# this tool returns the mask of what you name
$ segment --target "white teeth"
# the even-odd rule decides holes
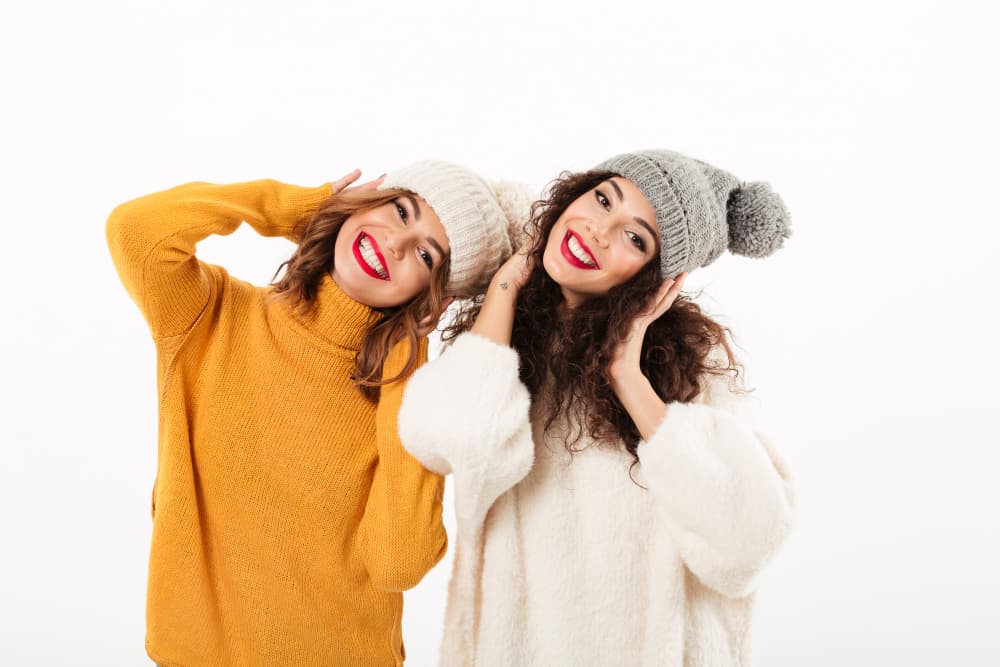
[[[367,234],[362,236],[359,242],[359,247],[362,256],[365,261],[381,278],[386,279],[388,278],[387,272],[379,260],[377,255],[369,242]]]
[[[568,248],[575,257],[586,265],[596,268],[596,264],[586,251],[585,252],[577,240],[575,236],[571,234],[568,240]]]

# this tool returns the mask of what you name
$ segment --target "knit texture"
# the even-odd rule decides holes
[[[402,188],[422,196],[438,216],[449,238],[451,272],[447,290],[460,294],[482,292],[497,269],[516,250],[510,238],[528,221],[531,205],[535,198],[535,191],[525,184],[511,181],[488,182],[472,171],[458,164],[443,161],[429,160],[415,163],[389,173],[380,188]]]
[[[226,186],[194,183],[132,201],[115,209],[107,224],[108,243],[121,280],[147,320],[155,342],[158,363],[159,433],[157,475],[152,498],[153,527],[148,586],[146,647],[151,658],[161,665],[401,665],[402,591],[415,585],[446,551],[446,537],[441,521],[442,480],[402,450],[395,420],[405,382],[383,386],[377,406],[365,400],[348,379],[365,329],[376,317],[369,308],[348,298],[328,276],[319,288],[318,307],[306,317],[294,313],[267,290],[230,277],[223,268],[203,263],[194,256],[196,242],[211,234],[230,234],[245,220],[264,236],[292,236],[295,225],[330,195],[330,186],[304,188],[263,181]],[[409,351],[405,343],[392,350],[382,370],[388,378],[403,370]],[[418,351],[420,361],[426,360],[426,338]]]
[[[627,665],[715,667],[747,664],[753,597],[760,575],[788,535],[792,523],[794,499],[787,469],[768,440],[749,425],[745,398],[728,390],[728,378],[713,379],[694,403],[669,403],[664,421],[639,449],[640,463],[636,467],[623,447],[600,446],[585,438],[571,457],[562,443],[567,424],[546,435],[540,402],[532,407],[528,392],[518,378],[518,353],[467,332],[438,358],[416,372],[406,390],[399,417],[403,445],[430,469],[453,475],[457,523],[456,555],[447,608],[440,664],[514,667],[536,665]]]
[[[789,215],[780,197],[765,182],[741,183],[734,175],[703,162],[669,150],[649,150],[615,156],[596,166],[595,170],[613,172],[631,180],[652,204],[660,234],[661,275],[671,278],[710,264],[728,248],[733,253],[759,258],[767,256],[779,249],[791,234]]]

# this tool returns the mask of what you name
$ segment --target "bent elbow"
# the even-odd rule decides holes
[[[737,599],[746,597],[756,590],[759,577],[772,561],[788,539],[794,525],[794,514],[790,505],[782,503],[766,521],[758,524],[755,529],[731,532],[728,539],[711,544],[699,536],[688,534],[685,540],[685,565],[703,584],[728,598]]]
[[[372,587],[384,592],[402,592],[416,587],[424,577],[443,557],[447,550],[447,537],[442,530],[441,537],[427,546],[420,555],[413,554],[411,549],[397,548],[386,554],[371,554],[366,560],[366,567]]]
[[[110,249],[114,250],[122,246],[123,239],[127,237],[129,231],[134,225],[133,218],[129,211],[128,203],[119,206],[112,210],[105,224],[105,237]]]

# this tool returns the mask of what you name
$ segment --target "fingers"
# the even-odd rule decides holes
[[[674,279],[667,278],[663,282],[655,294],[650,301],[650,306],[645,312],[643,317],[636,319],[641,319],[648,323],[657,319],[668,310],[680,292],[687,274],[682,272]]]
[[[678,275],[670,289],[669,292],[672,292],[672,301],[679,294],[688,275],[686,272],[682,272],[682,273]]]
[[[386,177],[384,173],[377,178],[349,189],[353,191],[374,191],[383,183]]]
[[[666,312],[676,299],[680,292],[688,273],[681,273],[673,280],[667,279],[661,287],[657,294],[659,299],[652,315],[652,320],[656,319]]]
[[[514,289],[519,289],[527,283],[534,270],[534,258],[528,254],[523,254],[520,250],[508,258],[495,273],[492,281],[492,285],[500,285],[503,290],[507,290],[513,283]]]
[[[660,287],[659,287],[653,300],[654,306],[659,304],[666,296],[674,286],[676,281],[669,278],[664,280]]]
[[[649,301],[644,313],[648,317],[654,319],[659,308],[675,285],[675,279],[666,278],[661,284],[657,291]]]
[[[674,279],[665,279],[651,300],[650,308],[635,318],[632,323],[629,336],[624,344],[640,344],[649,325],[663,315],[671,306],[679,294],[687,274],[682,272]]]
[[[355,169],[332,183],[332,190],[334,194],[338,193],[344,189],[359,178],[361,174],[361,169]]]
[[[351,187],[347,187],[359,179],[361,175],[361,169],[356,169],[339,179],[332,184],[332,190],[334,194],[350,191],[351,192],[358,192],[373,191],[379,188],[387,177],[384,173],[377,178],[365,183]]]

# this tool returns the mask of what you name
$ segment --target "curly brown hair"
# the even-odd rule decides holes
[[[374,402],[379,399],[381,387],[409,374],[416,368],[420,322],[440,312],[450,271],[450,255],[432,270],[429,287],[407,302],[395,307],[373,309],[382,316],[366,331],[355,360],[355,366],[351,379],[365,397]],[[271,284],[275,289],[273,297],[285,301],[300,314],[308,313],[314,306],[321,280],[334,269],[334,246],[341,227],[351,215],[390,203],[410,192],[400,189],[385,189],[374,191],[351,191],[335,194],[325,201],[312,216],[299,222],[299,244],[292,256],[278,267]],[[405,339],[409,340],[410,357],[398,377],[382,378],[382,368],[392,346]],[[280,279],[275,280],[283,268],[284,273]]]
[[[546,400],[542,402],[546,433],[562,418],[576,427],[566,432],[565,445],[570,452],[579,451],[578,444],[584,432],[599,443],[611,446],[623,445],[637,463],[636,450],[642,436],[612,389],[608,371],[616,347],[626,338],[631,322],[645,309],[663,281],[657,255],[630,280],[610,290],[607,295],[592,297],[574,309],[566,308],[560,286],[544,271],[542,259],[550,231],[569,204],[616,174],[602,171],[575,173],[565,172],[549,186],[548,198],[535,203],[526,230],[532,239],[528,253],[534,260],[535,270],[518,295],[511,344],[520,356],[520,377],[534,398],[544,391]],[[663,402],[690,402],[703,390],[707,375],[731,375],[730,384],[734,391],[746,391],[735,384],[743,371],[726,339],[733,332],[707,316],[691,298],[681,293],[663,316],[649,326],[643,344],[640,367]],[[442,337],[448,341],[471,328],[481,308],[483,294],[455,316]],[[708,358],[711,350],[719,346],[724,350],[729,363],[725,367]]]

